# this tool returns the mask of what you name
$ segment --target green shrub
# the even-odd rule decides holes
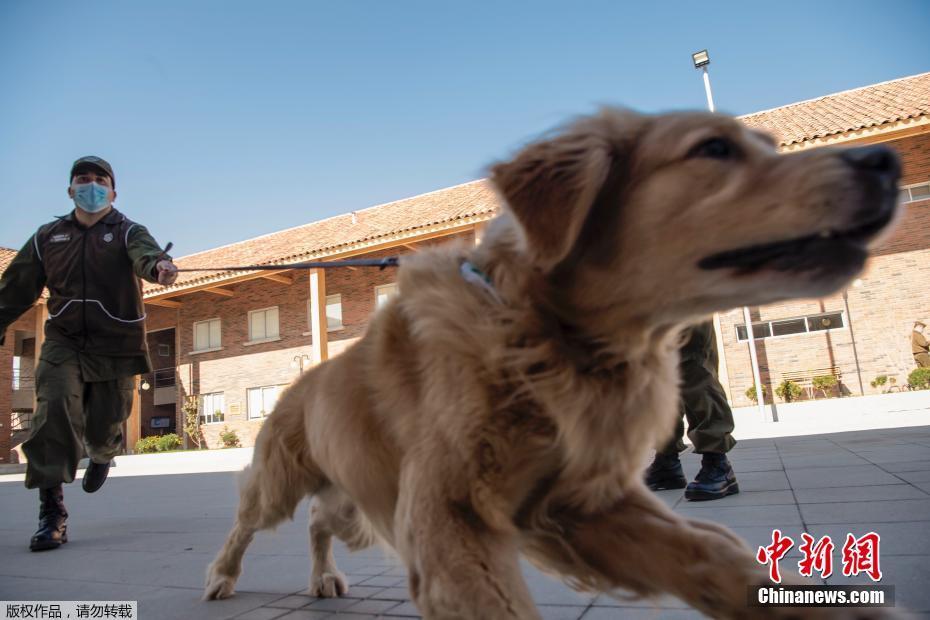
[[[930,389],[930,368],[917,368],[910,373],[908,377],[908,382],[912,388],[917,390]]]
[[[220,438],[223,443],[224,448],[232,448],[241,447],[241,443],[235,430],[231,430],[225,425],[219,435]]]
[[[159,452],[171,451],[180,449],[182,445],[180,438],[174,433],[167,434],[157,437],[156,445]]]
[[[838,382],[837,378],[833,375],[822,375],[812,378],[812,384],[813,388],[821,391],[821,392],[826,398],[827,394],[827,390],[831,390],[837,386]]]
[[[135,452],[139,454],[158,452],[158,441],[159,437],[155,436],[148,436],[150,437],[145,437],[138,440],[135,446]]]
[[[777,396],[779,397],[787,403],[797,400],[803,393],[803,389],[796,383],[786,378],[775,390]]]
[[[755,386],[751,386],[745,390],[745,396],[755,403],[758,403],[758,400],[756,392]],[[766,394],[766,387],[763,385],[761,385],[761,390],[764,398]]]
[[[877,389],[885,385],[888,381],[887,375],[879,375],[874,378],[870,383],[872,387]]]

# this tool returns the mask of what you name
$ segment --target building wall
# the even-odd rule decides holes
[[[219,435],[224,429],[235,430],[243,446],[252,445],[263,420],[248,418],[247,389],[274,385],[287,387],[299,376],[300,370],[295,358],[304,357],[304,369],[313,365],[308,312],[310,293],[309,273],[305,271],[288,272],[294,283],[287,285],[264,279],[255,279],[225,287],[235,292],[234,298],[199,291],[179,299],[183,304],[179,311],[178,371],[181,403],[186,396],[222,392],[226,401],[224,421],[201,426],[201,432],[209,448],[222,447]],[[396,282],[396,270],[371,268],[339,268],[325,270],[326,295],[341,294],[343,328],[328,332],[328,348],[330,357],[337,355],[363,335],[376,304],[375,286]],[[278,306],[280,339],[253,345],[248,344],[248,311]],[[213,318],[221,319],[221,350],[194,354],[193,323]],[[468,233],[419,244],[417,248],[451,241],[473,243],[473,235]],[[369,258],[408,254],[413,251],[404,246],[363,256]],[[182,413],[179,406],[177,428],[183,428]]]
[[[148,382],[151,389],[140,391],[141,407],[140,417],[141,423],[141,437],[179,432],[176,426],[177,420],[177,412],[176,401],[169,405],[155,405],[155,393],[157,385],[154,372],[143,375],[142,380]],[[153,370],[176,369],[176,346],[175,329],[168,328],[148,332],[147,339]],[[170,417],[174,424],[171,428],[164,429],[152,429],[151,424],[152,417]],[[160,344],[169,347],[167,356],[160,355]]]
[[[842,381],[850,394],[859,395],[860,389],[852,339],[854,334],[864,394],[878,393],[880,389],[872,388],[870,382],[881,373],[896,378],[898,385],[906,383],[908,374],[915,366],[910,350],[910,334],[915,320],[930,321],[930,200],[905,204],[902,218],[895,232],[877,248],[860,279],[859,285],[848,288],[849,316],[846,321],[852,328],[787,336],[756,341],[760,370],[767,394],[771,396],[783,373],[839,366],[843,374]],[[743,406],[752,404],[744,393],[753,383],[747,342],[737,342],[736,326],[744,323],[741,308],[721,314],[721,326],[734,405]],[[885,143],[901,155],[904,168],[902,186],[930,181],[930,133]],[[795,317],[826,312],[846,312],[842,293],[818,300],[801,300],[750,309],[753,322]]]
[[[12,419],[12,400],[13,392],[12,387],[13,361],[16,339],[15,335],[18,330],[34,335],[36,324],[36,310],[32,309],[26,313],[7,328],[4,346],[0,347],[0,464],[17,462],[17,458],[12,452],[14,447],[13,442],[11,423]]]

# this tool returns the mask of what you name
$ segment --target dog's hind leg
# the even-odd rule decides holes
[[[346,595],[348,591],[348,584],[345,576],[336,566],[332,545],[332,539],[334,535],[341,539],[354,551],[371,545],[374,539],[363,523],[357,510],[350,500],[333,487],[328,487],[317,495],[317,503],[312,507],[310,527],[310,551],[313,563],[309,590],[311,595],[321,597],[333,597]]]
[[[297,505],[302,499],[320,490],[326,481],[303,449],[302,434],[299,429],[284,428],[289,423],[294,424],[294,416],[287,416],[287,410],[278,416],[280,405],[274,414],[268,418],[257,439],[252,465],[245,469],[240,480],[240,501],[236,521],[221,551],[208,568],[204,596],[205,600],[226,598],[232,595],[241,570],[242,558],[255,533],[260,530],[273,528],[285,520],[292,518]]]

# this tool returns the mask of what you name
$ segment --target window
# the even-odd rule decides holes
[[[920,184],[905,186],[900,189],[899,200],[902,203],[914,202],[922,200],[930,199],[930,182],[926,182]]]
[[[264,386],[266,387],[251,388],[247,390],[248,400],[248,417],[251,419],[257,419],[269,415],[273,410],[277,400],[279,390],[278,386]]]
[[[194,351],[201,351],[219,349],[221,345],[221,328],[220,319],[212,319],[207,321],[197,322],[193,323],[194,337]]]
[[[326,296],[326,311],[327,331],[335,331],[343,328],[342,317],[342,313],[341,294],[335,294]],[[311,308],[311,302],[308,301],[307,309],[308,313],[308,323],[312,331]]]
[[[200,418],[201,424],[211,424],[223,422],[225,413],[225,403],[224,392],[204,394],[200,396],[201,413]]]
[[[275,339],[279,337],[278,307],[268,308],[249,312],[249,339],[251,342]]]
[[[157,350],[158,352],[158,356],[163,357],[170,357],[171,348],[169,344],[158,344]]]
[[[832,312],[767,322],[752,323],[754,340],[804,333],[830,330],[844,328],[845,324],[843,312]],[[745,325],[736,325],[737,341],[746,343],[747,337]]]
[[[395,282],[391,284],[383,285],[375,287],[376,308],[382,307],[390,298],[398,293],[398,286]]]

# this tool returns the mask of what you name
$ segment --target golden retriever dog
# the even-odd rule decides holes
[[[291,518],[301,499],[316,497],[310,527],[313,595],[328,597],[346,595],[349,586],[333,560],[333,535],[355,550],[381,540],[397,551],[408,571],[410,595],[425,618],[540,618],[520,571],[520,554],[579,589],[653,596],[668,592],[710,616],[731,618],[822,616],[853,617],[851,610],[747,608],[748,587],[768,584],[767,572],[740,539],[721,526],[676,515],[644,487],[643,472],[654,448],[671,434],[678,406],[678,355],[682,326],[734,307],[831,294],[862,271],[871,244],[895,219],[899,162],[887,148],[819,149],[778,156],[772,139],[720,114],[686,113],[652,116],[608,108],[524,148],[510,161],[493,166],[490,177],[505,206],[477,247],[443,247],[404,257],[398,273],[399,295],[375,314],[365,336],[342,355],[309,371],[284,393],[257,438],[253,461],[242,474],[238,515],[228,539],[207,573],[205,599],[232,596],[244,553],[255,532]]]

